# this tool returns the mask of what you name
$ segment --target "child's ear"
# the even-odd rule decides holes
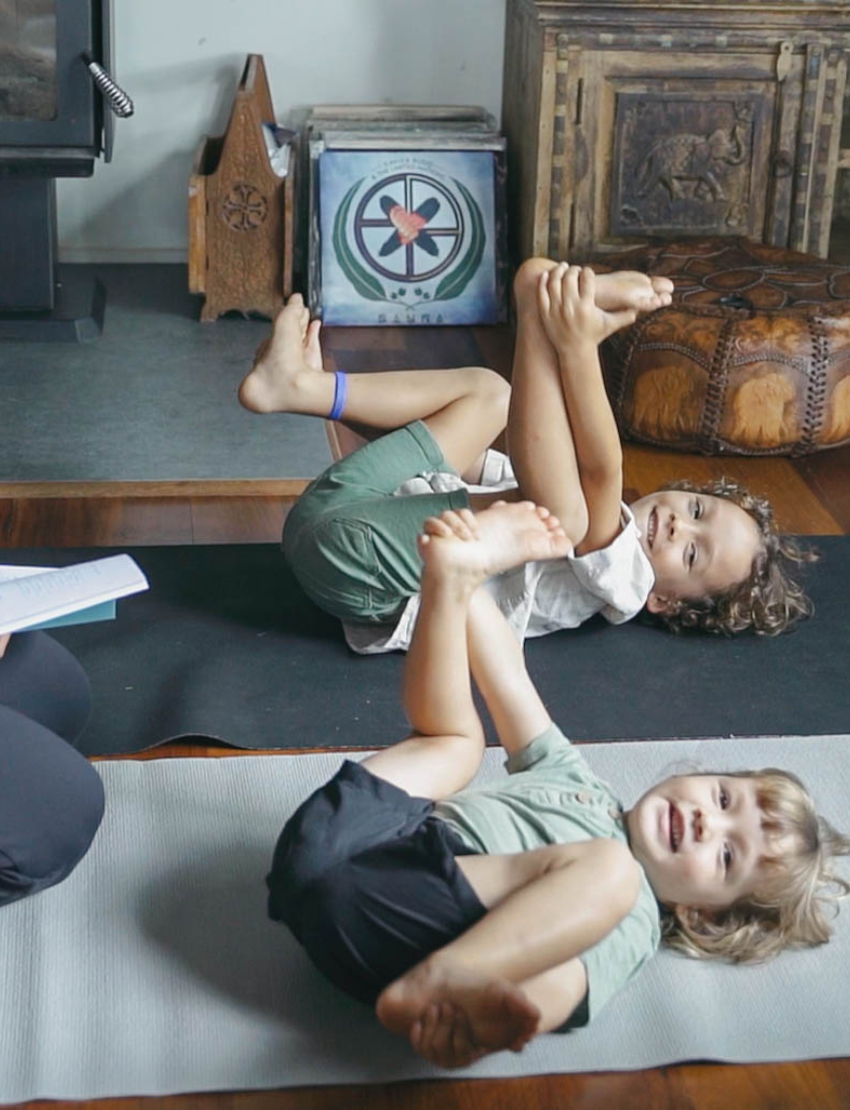
[[[649,612],[656,615],[665,613],[669,607],[668,599],[659,594],[654,590],[649,593],[646,603],[646,607]]]

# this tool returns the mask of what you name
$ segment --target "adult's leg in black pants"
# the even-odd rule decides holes
[[[0,905],[33,894],[66,878],[87,851],[102,819],[104,803],[102,782],[94,768],[72,746],[84,728],[90,709],[90,689],[85,673],[70,653],[43,632],[14,634],[0,663]]]
[[[75,745],[89,718],[91,706],[91,692],[88,678],[80,664],[66,648],[43,631],[17,633],[12,636],[0,663],[0,704],[23,714]]]

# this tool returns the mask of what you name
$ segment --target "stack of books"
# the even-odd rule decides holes
[[[494,324],[506,319],[505,141],[491,115],[481,108],[419,105],[323,105],[310,110],[303,132],[303,154],[309,216],[308,293],[311,311],[330,325],[451,325]]]

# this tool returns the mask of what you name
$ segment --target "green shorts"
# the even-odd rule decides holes
[[[335,463],[307,487],[286,520],[283,535],[283,551],[301,587],[319,607],[342,620],[364,623],[388,621],[399,615],[408,598],[419,591],[421,564],[415,544],[425,518],[469,505],[467,490],[396,497],[392,493],[404,482],[426,471],[454,472],[424,422],[416,422],[373,441]]]

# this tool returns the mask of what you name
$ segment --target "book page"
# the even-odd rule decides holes
[[[0,584],[4,581],[46,572],[51,571],[58,568],[41,566],[9,565],[3,564],[0,567]]]
[[[0,569],[0,634],[21,630],[110,600],[148,589],[147,579],[130,556],[123,554],[67,567],[52,569],[27,567],[23,568],[5,566]]]

